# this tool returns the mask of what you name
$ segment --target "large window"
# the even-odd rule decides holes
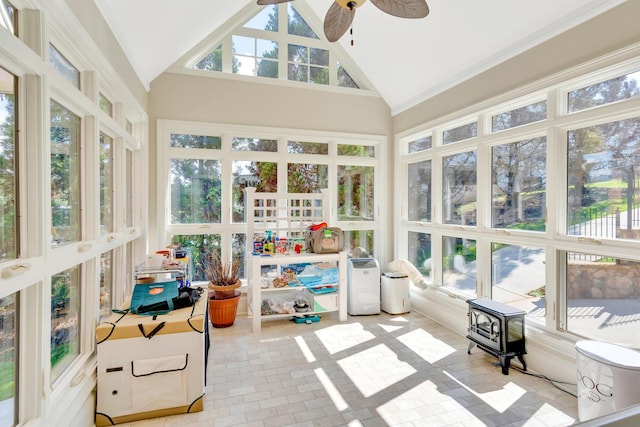
[[[546,138],[541,137],[492,147],[492,226],[496,228],[519,229],[525,229],[539,231],[545,231],[546,193]]]
[[[338,200],[338,216],[340,220],[349,221],[374,221],[374,167],[362,166],[340,165],[338,168],[338,183],[339,187]]]
[[[18,257],[18,202],[17,197],[18,191],[16,178],[17,174],[17,149],[18,145],[16,137],[17,101],[16,96],[17,78],[0,67],[0,207],[0,262]]]
[[[442,240],[443,256],[442,260],[443,280],[443,287],[452,291],[472,297],[476,296],[476,240],[450,236],[444,236]]]
[[[100,255],[100,282],[99,295],[100,309],[99,320],[102,322],[111,315],[111,311],[113,307],[114,275],[113,260],[114,262],[114,251],[108,251]]]
[[[421,272],[424,277],[428,278],[431,276],[432,268],[432,250],[431,235],[426,233],[422,233],[410,231],[408,234],[408,260]]]
[[[0,150],[0,427],[21,426],[29,423],[52,425],[90,424],[93,418],[82,409],[95,386],[95,332],[96,323],[105,320],[113,307],[120,307],[130,295],[133,267],[143,261],[149,234],[148,181],[146,164],[147,140],[147,109],[108,65],[108,61],[82,26],[62,21],[75,7],[54,5],[47,1],[0,0]]]
[[[113,179],[113,138],[101,132],[99,137],[100,155],[100,217],[101,233],[108,233],[113,231],[113,196],[114,192]]]
[[[66,370],[80,353],[80,336],[79,329],[81,322],[81,266],[75,266],[52,276],[51,281],[51,337],[50,341],[51,347],[50,361],[51,365],[51,379],[52,383]]]
[[[287,174],[288,178],[287,187],[289,193],[317,193],[322,189],[328,187],[328,165],[324,164],[302,163],[289,163],[287,166]]]
[[[443,171],[442,214],[444,222],[453,224],[466,225],[476,225],[476,209],[477,187],[476,175],[477,171],[477,158],[476,151],[471,151],[444,157],[442,171]]]
[[[172,242],[193,249],[192,254],[218,251],[224,260],[239,259],[244,261],[246,235],[244,189],[251,186],[259,192],[300,193],[318,193],[328,188],[332,205],[336,207],[327,222],[343,229],[345,236],[345,249],[359,256],[376,254],[376,234],[378,223],[375,193],[377,182],[376,170],[382,137],[369,137],[369,143],[359,138],[357,143],[350,143],[355,136],[346,134],[339,144],[334,138],[310,137],[302,131],[284,129],[280,137],[270,128],[269,135],[261,136],[263,131],[258,128],[200,124],[195,125],[204,133],[191,133],[186,128],[176,132],[175,128],[184,128],[184,123],[161,122],[161,130],[165,143],[159,151],[160,164],[167,164],[167,183],[159,183],[159,189],[169,189],[159,197],[172,215],[164,219],[167,236],[172,236]],[[215,138],[196,135],[222,135]],[[158,245],[163,246],[171,242],[160,241]],[[196,280],[201,277],[196,267]],[[181,142],[177,142],[177,135],[182,135]]]
[[[408,210],[408,219],[411,221],[431,221],[431,185],[432,163],[431,159],[416,163],[412,163],[408,165],[408,190],[407,194]]]
[[[469,107],[458,118],[450,116],[399,136],[398,167],[404,175],[397,189],[403,192],[397,212],[398,257],[408,259],[436,290],[465,299],[476,296],[486,296],[525,311],[531,324],[572,337],[612,341],[635,347],[640,346],[640,339],[633,329],[633,320],[639,318],[637,285],[640,281],[640,120],[637,104],[640,93],[640,61],[633,59],[604,70],[591,63],[591,72],[566,82],[560,75],[546,83],[549,87],[527,94],[527,89],[501,96],[494,104],[488,100],[473,113]],[[431,297],[416,288],[415,295]]]
[[[221,219],[220,187],[220,162],[213,160],[191,159],[171,159],[171,211],[172,223],[219,223]]]
[[[640,240],[640,216],[640,118],[637,117],[568,131],[568,154],[567,175],[568,179],[567,218],[568,234],[601,239],[625,239]]]
[[[640,317],[640,291],[637,285],[637,281],[640,274],[640,261],[611,257],[596,251],[592,252],[566,252],[565,292],[567,308],[565,321],[567,330],[583,337],[626,345],[634,348],[638,347],[637,321]]]
[[[19,332],[18,327],[19,313],[18,294],[11,294],[0,299],[0,409],[0,425],[5,426],[17,425],[16,400],[17,395],[18,355],[18,340]]]
[[[539,320],[543,318],[546,312],[545,297],[546,290],[545,285],[545,251],[541,248],[521,246],[512,244],[492,243],[491,248],[491,298],[499,302],[523,309],[527,312],[529,316]]]
[[[50,160],[51,174],[51,241],[53,247],[66,244],[80,240],[80,118],[64,106],[52,100],[50,109],[51,119],[50,135],[51,139],[51,156]]]

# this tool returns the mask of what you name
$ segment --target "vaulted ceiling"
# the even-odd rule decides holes
[[[337,42],[364,74],[395,114],[429,98],[624,2],[620,0],[427,0],[431,12],[426,18],[415,20],[403,19],[386,14],[368,2],[357,9],[353,24],[355,44],[351,47],[349,35],[344,36]],[[132,0],[94,0],[144,85],[148,88],[152,81],[207,36],[237,19],[236,14],[254,6],[256,14],[260,9],[255,0]],[[305,3],[317,23],[321,23],[333,0],[295,0],[294,5]]]

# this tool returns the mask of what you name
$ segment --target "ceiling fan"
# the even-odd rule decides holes
[[[327,12],[324,22],[324,30],[326,38],[331,42],[337,41],[350,27],[354,18],[356,8],[360,7],[367,0],[335,0]],[[429,14],[429,10],[426,0],[371,0],[372,3],[381,10],[391,15],[403,18],[407,18],[416,19],[425,17]],[[267,5],[287,2],[292,0],[257,0],[257,5]]]

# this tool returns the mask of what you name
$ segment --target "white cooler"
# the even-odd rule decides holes
[[[410,312],[410,281],[408,277],[405,273],[393,272],[386,272],[382,274],[381,285],[381,309],[390,314],[400,314]]]
[[[576,342],[577,358],[578,414],[581,422],[606,415],[636,404],[640,403],[640,352],[614,344],[603,342],[585,340]]]

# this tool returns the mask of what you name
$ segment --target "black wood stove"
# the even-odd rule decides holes
[[[516,356],[526,371],[526,364],[523,357],[526,353],[525,348],[524,323],[525,312],[487,298],[480,298],[467,301],[469,308],[468,316],[469,320],[469,325],[467,338],[471,341],[468,348],[468,355],[476,344],[481,349],[499,358],[503,374],[508,375],[511,359]]]

